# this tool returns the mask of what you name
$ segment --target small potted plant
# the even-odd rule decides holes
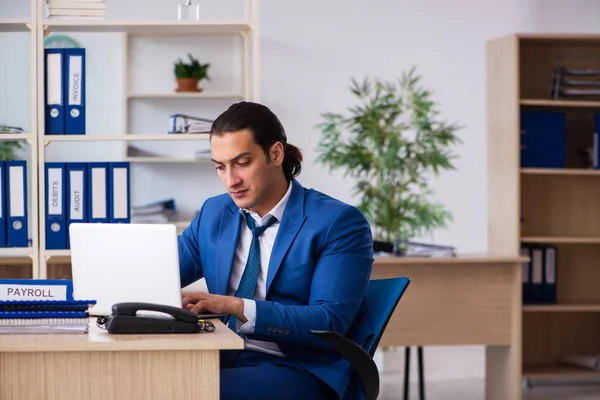
[[[189,63],[185,63],[180,59],[174,64],[174,71],[178,86],[176,90],[178,92],[199,92],[203,90],[198,87],[198,83],[203,80],[210,80],[208,73],[209,63],[202,64],[188,52]]]

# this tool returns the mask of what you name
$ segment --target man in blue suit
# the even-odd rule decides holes
[[[204,277],[210,293],[194,293],[183,297],[183,306],[189,310],[231,314],[228,325],[245,339],[245,351],[221,353],[221,399],[310,399],[343,398],[351,376],[351,367],[326,342],[311,334],[310,330],[333,330],[345,336],[358,313],[362,313],[373,261],[372,235],[368,222],[358,209],[312,189],[305,189],[295,178],[301,170],[302,155],[298,148],[288,143],[284,129],[278,118],[264,105],[242,101],[233,105],[214,121],[211,131],[211,157],[227,193],[206,200],[199,214],[179,238],[179,247],[182,287]]]

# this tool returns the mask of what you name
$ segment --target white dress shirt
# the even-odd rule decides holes
[[[278,220],[267,228],[259,238],[261,264],[254,299],[265,300],[266,294],[266,282],[269,263],[274,243],[279,229],[280,223],[291,192],[292,186],[290,182],[287,192],[276,206],[262,218],[255,212],[240,209],[240,213],[247,212],[256,222],[257,227],[266,224],[272,216]],[[236,249],[228,292],[230,296],[234,295],[241,280],[246,264],[252,240],[252,234],[243,216],[240,234]],[[256,303],[252,300],[244,299],[244,315],[248,322],[242,324],[238,319],[237,324],[237,330],[248,335],[254,332],[256,317]],[[284,356],[276,344],[272,342],[253,340],[245,338],[245,349],[260,351],[275,355]]]

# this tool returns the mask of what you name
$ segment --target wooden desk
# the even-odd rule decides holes
[[[7,335],[0,335],[0,399],[47,399],[66,400],[95,399],[100,400],[123,399],[133,400],[168,399],[219,399],[219,349],[243,349],[243,340],[218,320],[212,320],[216,327],[216,332],[179,335],[110,335],[96,326],[92,317],[89,334]]]
[[[466,255],[453,258],[376,258],[372,273],[372,279],[405,276],[412,280],[390,321],[380,343],[380,347],[399,346],[454,345],[486,345],[486,399],[516,400],[521,398],[521,342],[522,338],[521,313],[522,263],[528,258],[484,255]]]

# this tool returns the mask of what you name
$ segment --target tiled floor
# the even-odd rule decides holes
[[[484,400],[484,373],[485,353],[483,348],[478,346],[465,346],[461,347],[424,347],[425,383],[425,400]],[[600,400],[600,382],[586,385],[577,385],[570,383],[559,385],[548,383],[537,383],[524,391],[523,400]],[[382,353],[378,353],[375,358],[381,370],[381,380],[382,386],[380,396],[381,400],[403,399],[403,386],[404,348],[399,348]],[[416,356],[416,349],[412,349],[409,400],[419,400],[418,392]]]

